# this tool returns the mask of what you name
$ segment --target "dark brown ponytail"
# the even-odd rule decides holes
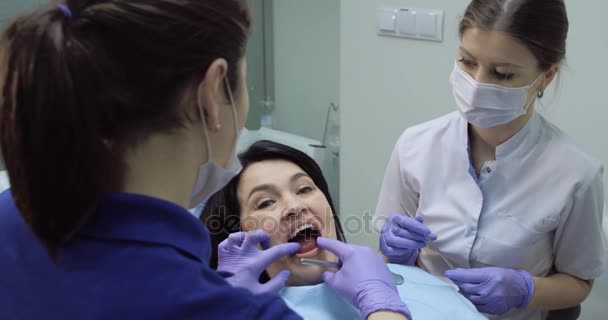
[[[122,162],[124,150],[150,133],[173,129],[183,124],[183,116],[175,105],[176,98],[194,76],[203,72],[216,58],[225,58],[233,69],[243,55],[250,24],[248,9],[236,0],[163,0],[151,1],[71,0],[66,3],[70,15],[53,4],[18,17],[3,32],[0,43],[0,144],[12,187],[12,194],[21,213],[33,231],[54,255],[85,221],[103,191],[120,189],[125,167]],[[237,72],[229,72],[230,80],[235,88]]]

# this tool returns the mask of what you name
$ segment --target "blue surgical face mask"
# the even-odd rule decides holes
[[[190,209],[189,210],[190,213],[197,218],[201,218],[200,217],[204,208],[206,204],[208,199],[205,199],[205,200],[195,207]]]
[[[209,137],[209,131],[206,126],[206,121],[204,117],[204,113],[200,96],[201,89],[198,90],[198,106],[201,117],[207,149],[208,161],[199,167],[197,178],[194,185],[191,197],[190,207],[193,208],[206,200],[226,185],[236,176],[241,172],[242,166],[236,154],[236,145],[240,134],[238,118],[234,101],[228,80],[225,77],[225,82],[228,92],[233,114],[235,133],[236,138],[230,159],[225,167],[218,164],[213,161],[213,156],[212,149]]]
[[[492,84],[481,83],[475,80],[456,64],[450,78],[450,82],[453,88],[453,93],[459,110],[462,116],[470,123],[475,126],[482,128],[488,128],[497,126],[508,123],[521,116],[527,113],[529,107],[534,99],[528,100],[529,90],[542,78],[542,74],[531,84],[527,86],[516,88],[510,88]]]

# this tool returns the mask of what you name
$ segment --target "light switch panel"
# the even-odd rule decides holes
[[[416,35],[417,23],[416,11],[405,10],[403,9],[398,12],[397,17],[398,34],[411,35]]]
[[[381,33],[395,33],[396,27],[396,15],[398,11],[397,9],[382,8],[377,10],[377,18],[378,28]]]
[[[443,10],[419,8],[394,8],[382,7],[377,10],[378,26],[379,29],[378,34],[384,36],[409,38],[435,41],[443,42],[443,25],[444,15]]]
[[[420,12],[417,16],[417,33],[422,36],[435,39],[439,37],[438,32],[437,16],[435,13],[427,12]]]

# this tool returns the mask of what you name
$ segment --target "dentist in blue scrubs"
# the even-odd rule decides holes
[[[3,31],[0,42],[0,144],[12,188],[0,195],[0,320],[24,319],[299,319],[276,294],[290,275],[285,271],[265,284],[259,283],[259,275],[272,261],[299,251],[299,244],[290,243],[268,248],[269,236],[261,231],[233,234],[222,245],[219,273],[207,267],[211,250],[208,230],[187,211],[217,191],[239,172],[240,166],[234,155],[236,141],[248,113],[245,48],[251,26],[249,9],[242,0],[215,0],[69,0],[44,6],[16,18]],[[344,262],[341,271],[325,273],[328,284],[352,302],[367,319],[407,319],[410,313],[399,297],[389,271],[381,258],[371,249],[319,239],[319,246],[336,254]],[[365,264],[367,272],[358,272]]]

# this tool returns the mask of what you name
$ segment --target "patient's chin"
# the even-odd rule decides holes
[[[311,265],[304,265],[299,262],[303,258],[313,259],[331,262],[337,262],[338,258],[328,251],[317,248],[312,253],[297,254],[287,257],[283,257],[269,267],[267,271],[272,277],[282,270],[288,269],[291,274],[285,286],[303,286],[316,285],[323,282],[322,277],[323,272],[328,271],[335,272],[335,269]]]
[[[299,263],[299,259],[290,259],[290,264],[289,268],[291,272],[291,276],[286,285],[289,286],[303,286],[319,284],[323,282],[322,277],[323,272],[328,271],[335,272],[335,269],[311,265],[304,265]],[[322,249],[319,254],[312,258],[330,262],[337,262],[338,259],[332,254]]]
[[[289,279],[286,284],[286,286],[305,286],[314,285],[322,283],[322,273],[327,269],[316,266],[297,265],[290,268],[291,274]]]

